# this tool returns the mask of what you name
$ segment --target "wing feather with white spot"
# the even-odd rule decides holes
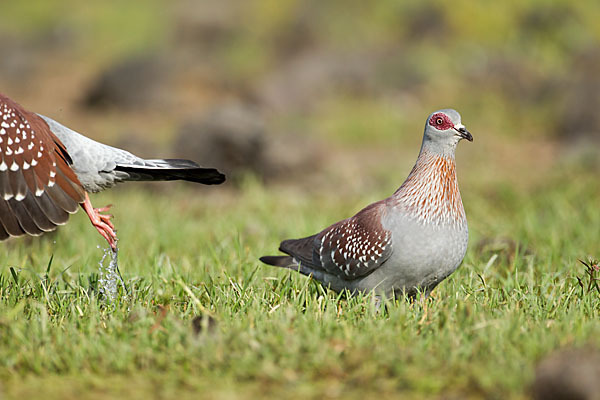
[[[330,273],[342,279],[350,280],[365,276],[381,266],[389,257],[392,251],[392,243],[391,232],[384,229],[381,223],[381,218],[385,210],[385,203],[381,201],[370,205],[352,217],[334,224],[317,235],[314,240],[314,249],[320,261],[321,267]]]
[[[4,95],[0,94],[0,240],[13,236],[28,235],[39,235],[44,232],[53,230],[59,225],[66,223],[69,214],[75,212],[84,198],[85,193],[77,177],[70,166],[72,162],[63,144],[50,130],[45,121],[35,114],[27,111]]]

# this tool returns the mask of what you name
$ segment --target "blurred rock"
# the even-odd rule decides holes
[[[527,64],[526,60],[510,57],[505,54],[501,54],[490,56],[486,54],[479,62],[471,63],[467,69],[466,76],[469,81],[474,85],[488,88],[502,95],[503,97],[510,98],[512,102],[516,101],[524,105],[528,105],[533,101],[541,101],[537,96],[542,79],[536,69]]]
[[[191,51],[201,52],[216,50],[223,47],[231,38],[239,27],[237,23],[241,9],[239,0],[203,0],[202,7],[198,7],[197,0],[185,0],[176,2],[175,18],[177,22],[175,28],[175,35],[177,46],[184,46]]]
[[[416,8],[410,10],[409,15],[406,19],[409,23],[406,29],[406,36],[405,40],[412,42],[430,39],[437,41],[450,37],[450,29],[445,12],[438,6],[428,2],[418,2]]]
[[[234,175],[247,169],[260,175],[268,173],[269,166],[265,157],[266,133],[264,122],[256,110],[236,104],[229,104],[217,108],[198,118],[193,118],[183,124],[177,135],[175,145],[175,154],[181,157],[201,160],[203,164],[217,166],[228,175]]]
[[[267,129],[265,121],[257,108],[246,104],[236,103],[226,103],[198,117],[191,118],[181,126],[175,140],[174,151],[177,157],[198,160],[201,164],[214,166],[226,173],[229,179],[234,181],[249,172],[267,180],[291,173],[308,165],[317,163],[319,153],[305,141],[296,138],[271,135]]]
[[[574,60],[567,83],[561,95],[561,106],[559,107],[556,128],[558,137],[569,142],[596,142],[600,141],[600,98],[600,73],[600,47],[594,47],[579,54]]]
[[[42,31],[34,38],[33,43],[38,51],[45,52],[50,52],[54,53],[66,50],[68,51],[73,45],[77,37],[77,33],[73,27],[64,21],[56,21],[56,22]]]
[[[163,89],[170,71],[168,62],[157,56],[143,56],[118,62],[108,68],[97,77],[85,94],[82,103],[87,108],[102,108],[113,107],[131,109],[150,106],[160,106],[164,101],[164,93],[169,93]]]
[[[518,18],[517,26],[519,30],[519,36],[522,40],[531,42],[535,45],[544,40],[552,40],[556,46],[567,45],[571,38],[567,35],[563,29],[568,29],[573,20],[577,18],[573,11],[573,8],[566,4],[559,4],[549,3],[544,7],[539,7],[535,6],[526,8]]]
[[[41,30],[34,35],[12,35],[3,33],[0,43],[0,75],[3,80],[7,80],[9,84],[17,89],[24,87],[31,83],[32,79],[40,69],[40,65],[45,65],[45,57],[57,57],[57,53],[72,45],[75,33],[65,24],[56,21],[56,23]]]
[[[342,54],[327,50],[306,51],[292,59],[284,66],[271,74],[256,87],[255,94],[256,98],[271,109],[278,111],[298,110],[312,105],[325,95],[332,92],[357,93],[371,92],[376,85],[375,80],[376,70],[381,59],[380,55],[373,52],[361,52]]]
[[[316,47],[318,42],[316,30],[318,25],[316,12],[318,12],[314,3],[301,1],[296,3],[294,12],[290,13],[292,17],[290,21],[282,26],[272,35],[271,40],[278,58],[281,62],[295,56],[306,52],[310,49]]]
[[[37,65],[37,60],[36,53],[31,50],[31,44],[17,37],[5,37],[0,43],[0,54],[3,54],[0,58],[0,75],[6,80],[13,84],[18,84],[20,83],[24,85],[27,81],[25,77],[30,76],[34,73]]]
[[[204,332],[209,333],[213,333],[217,326],[217,320],[209,315],[199,315],[194,317],[192,321],[192,327],[195,334],[198,335]]]
[[[578,349],[566,349],[557,351],[544,358],[537,366],[535,379],[532,389],[533,398],[537,400],[600,400],[600,350],[592,347]]]

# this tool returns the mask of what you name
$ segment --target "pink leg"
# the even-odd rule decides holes
[[[115,229],[113,224],[110,220],[112,215],[99,214],[110,210],[111,205],[101,208],[93,208],[91,202],[87,193],[86,193],[82,207],[90,219],[91,222],[98,231],[107,241],[113,250],[116,250],[116,244],[117,238]]]

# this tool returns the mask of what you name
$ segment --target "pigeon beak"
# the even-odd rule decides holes
[[[468,132],[464,125],[460,124],[458,124],[454,126],[454,129],[458,132],[458,136],[471,142],[473,141],[473,137],[470,132]]]

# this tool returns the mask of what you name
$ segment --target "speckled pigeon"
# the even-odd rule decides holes
[[[92,206],[87,192],[97,192],[113,186],[119,182],[134,180],[184,180],[211,185],[223,183],[226,177],[215,169],[201,167],[193,161],[173,159],[144,160],[126,151],[93,141],[47,117],[30,112],[0,93],[0,240],[23,235],[40,235],[66,223],[70,214],[76,212],[80,204],[95,227],[114,249],[116,248],[116,233],[109,215],[103,214],[110,206],[96,209]]]
[[[265,256],[259,259],[267,264],[296,270],[313,278],[337,292],[347,289],[350,293],[375,291],[379,295],[389,296],[405,293],[412,297],[420,290],[427,295],[443,280],[456,270],[464,258],[468,240],[468,227],[456,177],[455,150],[460,139],[474,140],[472,136],[461,123],[460,114],[453,109],[444,109],[433,113],[427,118],[421,150],[415,165],[406,180],[394,194],[387,198],[369,205],[354,216],[334,224],[317,234],[301,239],[284,240],[279,249],[288,256]]]

